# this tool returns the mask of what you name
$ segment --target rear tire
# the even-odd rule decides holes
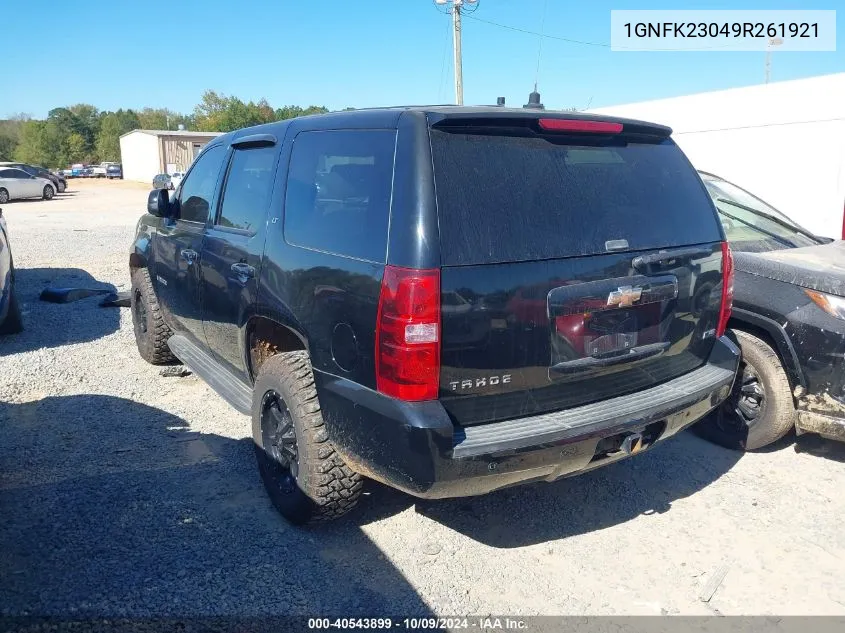
[[[45,200],[50,200],[55,196],[55,191],[52,185],[47,185],[43,188],[42,197]]]
[[[260,476],[275,507],[290,522],[297,525],[322,522],[340,517],[352,509],[360,496],[363,484],[362,477],[350,469],[336,452],[327,434],[320,408],[310,362],[305,351],[273,355],[261,365],[253,391],[252,419],[254,445]]]
[[[4,204],[9,202],[10,198],[8,191],[4,188],[0,188],[0,204]]]
[[[60,182],[59,182],[57,186],[59,195],[60,194],[63,193],[66,191],[66,185]]]
[[[17,333],[23,331],[23,324],[22,317],[15,290],[14,278],[12,278],[9,297],[9,308],[6,317],[0,325],[0,334],[4,335]]]
[[[703,437],[718,444],[739,450],[756,450],[773,443],[785,436],[795,425],[797,417],[790,384],[776,351],[761,339],[745,332],[734,331],[742,351],[742,358],[734,387],[728,400],[695,427],[696,432]]]
[[[172,332],[165,322],[153,288],[148,268],[133,268],[131,274],[131,286],[130,305],[137,348],[142,358],[148,362],[155,365],[167,364],[174,361],[175,357],[167,344]]]

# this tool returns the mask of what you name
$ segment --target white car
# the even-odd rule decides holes
[[[0,205],[14,199],[31,198],[42,198],[49,201],[55,194],[55,187],[51,181],[31,175],[20,169],[14,168],[0,168]]]
[[[171,176],[171,188],[175,190],[181,182],[185,174],[184,172],[174,172]]]

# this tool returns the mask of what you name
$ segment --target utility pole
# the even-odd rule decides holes
[[[453,39],[455,97],[457,105],[463,105],[462,57],[461,24],[461,10],[462,0],[454,0],[452,12],[454,35]]]
[[[454,68],[455,100],[458,105],[463,105],[462,53],[461,24],[461,15],[462,7],[466,4],[476,4],[479,0],[435,0],[436,5],[452,5],[448,10],[451,11],[453,24],[453,48]]]
[[[779,46],[783,44],[783,39],[779,38],[771,38],[768,42],[766,47],[765,70],[765,84],[768,84],[770,79],[771,55],[773,47]]]

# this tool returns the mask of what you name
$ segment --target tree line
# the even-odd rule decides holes
[[[245,102],[235,96],[228,96],[209,90],[204,93],[201,101],[190,114],[181,114],[165,108],[120,109],[116,111],[101,111],[91,104],[79,104],[51,109],[44,120],[33,119],[22,113],[0,121],[0,161],[18,161],[50,168],[63,168],[75,163],[95,164],[104,161],[120,162],[119,136],[135,129],[177,130],[181,124],[185,130],[226,132],[245,127],[311,114],[329,112],[324,106],[283,106],[275,109],[265,100]]]

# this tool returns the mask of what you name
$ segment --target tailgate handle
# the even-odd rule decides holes
[[[712,249],[698,247],[696,248],[675,249],[677,250],[659,252],[635,257],[632,261],[632,267],[637,270],[641,270],[646,267],[653,264],[679,258],[697,258],[709,256],[713,254]]]
[[[625,353],[611,356],[599,357],[587,357],[559,363],[549,368],[550,372],[565,374],[579,372],[590,369],[606,367],[622,363],[628,363],[656,357],[662,355],[670,346],[671,342],[660,342],[631,348]]]

